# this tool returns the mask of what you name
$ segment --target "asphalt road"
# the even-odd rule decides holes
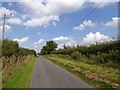
[[[30,88],[92,88],[91,86],[87,84],[83,81],[81,80],[76,76],[68,72],[55,64],[50,61],[45,59],[41,57],[39,57],[36,64],[35,69],[33,74],[31,83]]]

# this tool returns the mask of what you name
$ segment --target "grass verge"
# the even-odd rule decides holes
[[[36,58],[34,57],[33,57],[29,59],[24,61],[22,64],[17,67],[13,68],[14,70],[13,69],[14,73],[13,71],[14,75],[13,73],[9,78],[8,76],[3,84],[3,89],[6,88],[29,88],[30,82],[32,75],[34,67],[36,62]]]
[[[80,78],[87,82],[88,83],[94,86],[95,87],[102,89],[105,88],[109,88],[113,89],[119,87],[118,82],[118,71],[119,70],[108,67],[103,67],[95,65],[88,64],[84,62],[80,62],[69,59],[62,58],[56,55],[52,55],[50,56],[43,56],[46,58],[57,64],[68,71],[76,75]]]

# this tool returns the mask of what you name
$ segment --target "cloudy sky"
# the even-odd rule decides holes
[[[93,44],[96,42],[100,43],[101,42],[105,42],[110,40],[118,34],[118,5],[118,0],[115,1],[117,2],[109,2],[112,0],[104,0],[106,1],[100,0],[96,2],[95,1],[97,0],[8,0],[3,1],[5,2],[1,2],[0,12],[0,16],[3,20],[3,14],[7,14],[8,15],[12,12],[12,16],[7,16],[7,18],[5,28],[5,38],[8,38],[15,41],[18,41],[21,47],[24,47],[33,49],[39,52],[43,45],[45,45],[46,41],[53,40],[59,44],[58,48],[63,48],[61,47],[65,44],[69,46],[78,45],[76,44],[83,45],[88,45]],[[1,19],[0,26],[0,33],[2,29],[2,24],[3,22]]]

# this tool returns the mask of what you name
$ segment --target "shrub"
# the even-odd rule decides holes
[[[80,60],[81,54],[82,53],[77,52],[73,52],[71,55],[71,57],[75,60]]]
[[[6,40],[3,41],[2,46],[2,55],[6,57],[9,57],[13,55],[17,55],[19,51],[19,47],[18,42],[6,39]]]
[[[74,59],[76,60],[81,58],[83,59],[87,59],[87,61],[89,57],[90,60],[95,60],[97,62],[103,63],[107,63],[112,61],[113,62],[118,62],[120,61],[119,57],[120,59],[120,40],[115,40],[117,41],[113,41],[99,44],[88,46],[90,47],[84,46],[80,46],[68,48],[57,50],[52,52],[52,54],[56,54],[69,55]],[[82,54],[83,56],[80,55]]]

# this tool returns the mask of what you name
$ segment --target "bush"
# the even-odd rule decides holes
[[[95,54],[94,60],[95,59],[97,59],[95,60],[101,63],[107,63],[112,61],[113,62],[119,62],[120,60],[120,56],[118,55],[120,55],[118,50],[113,50],[108,53],[102,53],[96,56]],[[95,58],[95,57],[96,57],[97,58]]]
[[[2,51],[1,49],[2,53],[2,57],[1,58],[3,57],[3,61],[2,59],[3,64],[3,68],[4,68],[9,65],[13,65],[17,63],[18,62],[22,62],[20,61],[25,59],[19,59],[22,58],[25,56],[27,57],[29,55],[36,55],[36,52],[33,50],[28,49],[19,47],[19,45],[17,41],[14,41],[6,39],[2,42],[0,42],[0,47],[2,44]]]
[[[82,53],[77,52],[73,52],[71,55],[71,57],[75,60],[80,60],[81,54]]]
[[[120,52],[117,50],[112,50],[109,54],[109,59],[114,62],[120,62]]]
[[[6,57],[9,57],[13,55],[17,55],[19,51],[19,47],[18,42],[6,39],[6,40],[3,41],[2,46],[2,55]]]
[[[33,50],[28,49],[19,47],[19,45],[17,41],[14,41],[6,39],[6,40],[3,41],[2,46],[2,56],[5,56],[7,58],[8,56],[8,58],[14,55],[17,57],[20,56],[35,55],[36,55],[36,52]]]
[[[86,58],[89,58],[91,60],[95,60],[97,62],[103,63],[107,63],[112,61],[113,62],[118,62],[120,61],[119,57],[120,59],[120,40],[115,40],[117,41],[113,41],[99,44],[88,46],[90,47],[84,46],[80,46],[69,48],[62,49],[58,50],[52,52],[52,54],[56,54],[69,55],[74,59],[76,60],[81,58],[89,60]],[[83,57],[80,57],[82,53]]]

